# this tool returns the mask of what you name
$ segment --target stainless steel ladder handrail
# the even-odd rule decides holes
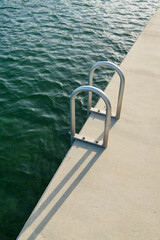
[[[123,95],[125,83],[125,78],[120,68],[116,65],[110,62],[104,61],[100,62],[99,62],[93,65],[89,72],[89,76],[88,85],[92,86],[93,84],[93,75],[95,70],[100,67],[105,66],[110,67],[110,68],[115,70],[118,74],[120,78],[120,84],[118,97],[117,108],[115,118],[119,119],[120,117],[121,109],[122,105]],[[87,114],[89,115],[90,111],[91,113],[92,97],[92,92],[89,92],[88,95],[88,107]]]
[[[70,110],[71,128],[71,144],[72,144],[74,139],[77,139],[95,144],[99,146],[102,146],[105,148],[107,147],[109,133],[111,117],[111,106],[110,102],[105,93],[101,90],[95,87],[91,86],[82,86],[80,87],[79,87],[73,91],[70,97]],[[81,137],[79,134],[75,134],[75,99],[76,95],[83,91],[92,92],[98,95],[103,99],[106,105],[106,113],[105,124],[103,140],[103,144],[101,145],[97,142],[99,141],[93,141],[85,139],[85,137]]]

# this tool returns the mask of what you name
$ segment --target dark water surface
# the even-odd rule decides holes
[[[90,67],[99,60],[109,60],[119,65],[150,18],[159,6],[159,0],[130,1],[104,0],[34,0],[0,0],[0,7],[0,240],[8,240],[15,239],[62,160],[70,146],[69,121],[69,96],[74,89],[87,83],[87,77]],[[77,104],[80,113],[77,122],[78,129],[80,129],[85,119],[86,99],[79,94]],[[106,71],[103,69],[96,74],[96,86],[103,89],[106,85]],[[113,73],[108,73],[109,79]]]

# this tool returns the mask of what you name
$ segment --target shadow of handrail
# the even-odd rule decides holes
[[[35,239],[58,210],[73,191],[81,181],[91,168],[100,156],[104,150],[104,149],[99,147],[93,146],[89,144],[80,143],[79,141],[74,141],[74,146],[79,148],[79,147],[88,149],[87,150],[87,151],[78,161],[62,180],[47,198],[38,209],[37,208],[35,212],[33,212],[30,218],[27,223],[26,223],[19,236],[20,237],[27,229],[29,227],[33,224],[42,212],[46,209],[49,204],[55,197],[71,178],[75,173],[81,166],[90,155],[91,153],[95,152],[95,154],[85,167],[80,173],[77,177],[70,185],[64,193],[60,198],[54,205],[47,215],[42,219],[40,223],[31,234],[27,239],[28,240],[33,240]]]

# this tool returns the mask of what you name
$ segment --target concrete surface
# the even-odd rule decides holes
[[[55,240],[91,240],[95,239],[100,240],[160,240],[160,9],[150,21],[120,66],[125,75],[126,81],[121,117],[119,121],[112,121],[112,127],[110,131],[108,148],[104,150],[102,148],[78,141],[75,141],[49,185],[17,239],[20,240]],[[95,114],[92,114],[82,129],[81,134],[99,139],[102,139],[103,133],[104,121],[103,117],[99,117]],[[115,76],[106,90],[114,110],[115,89],[118,85],[118,80]],[[103,102],[100,100],[96,107],[104,108]]]

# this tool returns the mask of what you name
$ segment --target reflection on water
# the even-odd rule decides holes
[[[74,89],[86,83],[89,69],[96,61],[109,60],[119,65],[149,19],[158,7],[159,0],[141,1],[132,1],[98,0],[94,1],[62,0],[56,1],[28,0],[19,1],[3,0],[0,4],[0,90],[0,125],[1,129],[0,134],[0,228],[0,239],[5,240],[15,239],[49,181],[52,177],[70,146],[69,125],[69,96]],[[83,94],[77,97],[77,107],[80,113],[77,119],[77,129],[80,129],[85,119],[86,101]],[[94,85],[103,89],[106,85],[106,76],[109,80],[113,73],[106,74],[106,69],[96,70]]]

